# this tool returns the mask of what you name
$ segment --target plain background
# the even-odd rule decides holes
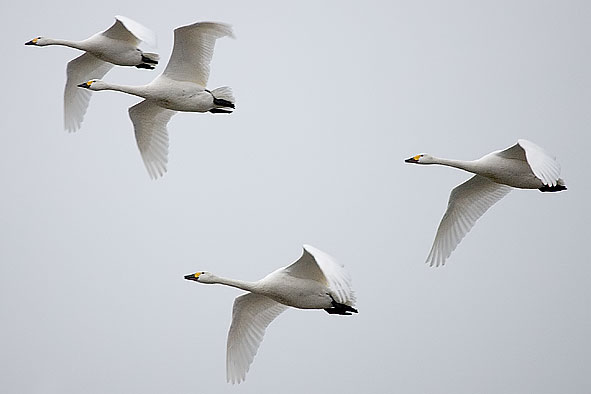
[[[589,250],[589,162],[591,114],[591,4],[587,1],[420,1],[358,2],[186,1],[161,3],[108,1],[99,2],[8,2],[3,4],[0,143],[0,314],[0,391],[7,393],[538,393],[591,393],[591,260]],[[81,130],[71,135],[63,130],[63,91],[66,63],[80,53],[65,47],[27,48],[23,43],[39,35],[80,40],[109,27],[118,13],[133,18],[158,33],[161,63],[156,71],[116,68],[105,76],[106,81],[135,85],[147,83],[164,69],[171,50],[174,27],[209,19],[233,24],[237,39],[220,39],[216,45],[209,87],[232,86],[238,103],[233,115],[179,114],[170,121],[169,173],[161,180],[150,181],[139,155],[126,109],[140,99],[115,92],[95,92]],[[335,256],[352,273],[360,314],[350,317],[331,316],[322,311],[289,310],[271,324],[245,383],[235,387],[225,382],[225,342],[236,289],[201,285],[183,280],[183,275],[201,270],[252,281],[297,259],[305,242]],[[442,269],[428,268],[424,263],[451,189],[471,176],[453,168],[408,166],[402,160],[419,153],[469,160],[514,144],[518,138],[530,139],[557,156],[569,191],[554,194],[517,190],[489,210],[466,237]]]

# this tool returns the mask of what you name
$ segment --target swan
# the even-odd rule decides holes
[[[506,149],[490,153],[477,160],[470,161],[454,160],[438,158],[425,154],[419,154],[404,161],[408,163],[421,164],[438,164],[458,168],[476,174],[472,178],[453,189],[450,195],[447,209],[438,228],[431,250],[426,261],[430,266],[437,266],[444,265],[446,260],[462,239],[471,229],[479,218],[493,205],[500,200],[514,188],[527,189],[537,189],[543,192],[557,192],[567,189],[563,180],[559,178],[560,172],[560,166],[554,157],[532,142],[520,138],[516,144]]]
[[[85,51],[85,53],[69,62],[67,66],[67,80],[64,92],[64,128],[71,132],[79,130],[89,103],[91,92],[78,89],[77,85],[92,78],[102,78],[114,65],[129,66],[146,69],[154,69],[158,63],[159,54],[143,52],[137,47],[142,40],[152,47],[156,47],[156,36],[152,31],[129,18],[122,16],[115,16],[115,23],[108,29],[82,41],[75,41],[38,37],[26,42],[25,45],[41,46],[56,45],[66,46]]]
[[[168,141],[167,124],[176,111],[194,112],[231,113],[235,107],[233,94],[229,87],[223,87],[209,91],[206,87],[215,43],[218,38],[228,36],[233,37],[231,25],[213,22],[200,22],[180,27],[174,29],[174,44],[171,57],[165,70],[148,85],[138,86],[131,86],[111,84],[95,79],[77,86],[95,91],[114,90],[145,98],[141,102],[129,108],[129,115],[134,127],[137,144],[146,168],[151,178],[156,179],[167,171]]]
[[[330,314],[348,315],[359,312],[354,308],[355,297],[351,284],[351,278],[342,265],[338,263],[329,255],[309,245],[303,245],[303,255],[294,263],[275,271],[255,282],[250,282],[220,277],[205,271],[187,275],[185,279],[207,284],[221,284],[238,288],[250,292],[236,298],[233,305],[232,320],[227,339],[226,369],[228,382],[239,383],[244,380],[261,342],[267,327],[275,318],[289,307],[304,309],[323,309]]]

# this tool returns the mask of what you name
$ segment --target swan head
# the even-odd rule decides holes
[[[95,79],[76,85],[79,87],[91,90],[103,90],[106,86],[106,85],[103,81]]]
[[[185,279],[194,281],[202,283],[215,283],[215,276],[209,272],[205,271],[201,271],[203,272],[199,272],[192,274],[184,276]]]
[[[406,163],[423,164],[434,164],[435,162],[433,157],[427,154],[419,154],[405,160]]]
[[[25,43],[25,45],[29,45],[42,46],[48,45],[49,43],[47,39],[43,37],[39,36]]]

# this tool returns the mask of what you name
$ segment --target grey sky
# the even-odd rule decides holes
[[[588,154],[590,146],[591,5],[588,1],[316,2],[169,2],[165,5],[107,0],[92,6],[79,2],[34,2],[4,4],[1,116],[0,177],[2,181],[0,243],[0,391],[8,393],[387,393],[591,393],[590,284]],[[208,87],[232,86],[238,106],[232,115],[179,114],[170,121],[169,173],[159,181],[150,181],[137,150],[127,109],[140,99],[115,92],[95,92],[80,132],[64,132],[62,99],[66,63],[80,53],[70,48],[25,48],[24,42],[39,35],[80,40],[111,25],[115,14],[129,16],[157,32],[161,65],[154,71],[115,67],[104,80],[127,84],[145,84],[163,70],[170,54],[174,27],[204,19],[232,23],[237,39],[218,40]],[[322,311],[289,310],[272,323],[243,385],[225,384],[225,342],[236,289],[201,285],[183,280],[185,274],[205,269],[228,277],[255,280],[299,257],[302,243],[312,244],[343,262],[352,275],[360,313],[351,317],[331,316]],[[423,265],[452,188],[471,175],[450,168],[410,166],[403,159],[422,152],[468,160],[511,145],[519,138],[528,138],[557,156],[569,191],[553,194],[516,190],[486,213],[441,269]]]

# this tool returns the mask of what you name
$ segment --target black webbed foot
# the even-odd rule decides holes
[[[216,105],[224,107],[233,108],[235,108],[235,104],[230,101],[223,99],[215,98],[214,96],[213,101],[213,103]]]
[[[353,313],[358,313],[358,310],[348,305],[339,303],[335,301],[333,297],[329,294],[332,300],[331,305],[332,303],[332,308],[326,308],[324,309],[327,313],[332,314],[346,315],[350,315]]]
[[[554,186],[544,185],[544,186],[539,188],[540,191],[543,192],[556,192],[560,191],[567,190],[567,187],[563,185],[558,185],[558,184]]]
[[[234,111],[218,108],[214,108],[208,111],[211,113],[215,113],[213,114],[220,113],[229,114],[233,112]]]

